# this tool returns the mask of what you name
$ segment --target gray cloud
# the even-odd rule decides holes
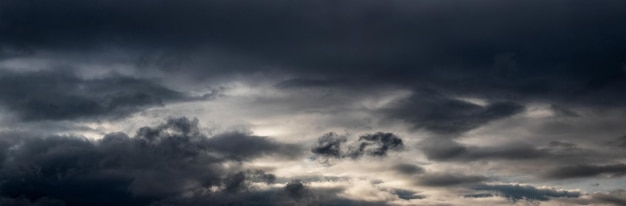
[[[425,170],[421,167],[416,165],[410,164],[398,164],[394,166],[393,165],[392,169],[402,174],[409,175],[420,174],[425,172]]]
[[[565,191],[561,191],[553,189],[542,189],[536,188],[532,186],[514,185],[501,184],[499,185],[491,185],[483,184],[481,185],[473,186],[472,189],[477,190],[485,190],[497,192],[497,194],[503,197],[507,198],[513,202],[516,202],[520,200],[535,201],[546,201],[552,198],[558,198],[562,197],[567,198],[577,198],[581,196],[581,193],[577,192]]]
[[[441,174],[435,173],[433,174],[428,174],[422,175],[417,179],[416,184],[425,186],[440,187],[444,187],[464,185],[468,185],[480,183],[489,179],[484,176],[463,175],[451,174]]]
[[[612,191],[608,193],[597,193],[592,195],[592,200],[599,203],[609,204],[618,205],[626,205],[626,192],[622,189],[618,190]]]
[[[387,155],[388,151],[400,151],[405,148],[402,139],[392,133],[379,132],[371,134],[367,134],[360,136],[358,140],[347,145],[345,143],[348,137],[335,134],[331,132],[325,134],[319,138],[317,145],[312,148],[311,152],[317,156],[321,157],[322,162],[327,163],[333,159],[340,159],[348,157],[354,159],[364,156],[383,157]]]
[[[538,149],[530,145],[516,144],[505,145],[489,147],[476,147],[466,146],[451,140],[439,140],[431,139],[422,142],[420,146],[421,149],[427,157],[432,160],[443,161],[465,161],[488,160],[515,160],[534,159],[550,157],[551,155],[548,150]]]
[[[167,102],[191,99],[187,95],[170,89],[148,80],[134,78],[117,75],[101,78],[85,79],[76,75],[70,70],[58,70],[56,71],[16,72],[0,72],[0,105],[6,107],[11,112],[15,112],[21,118],[25,120],[64,120],[86,118],[119,118],[148,107],[162,105]]]
[[[599,165],[577,164],[579,165],[564,166],[555,168],[543,175],[547,178],[560,179],[577,178],[592,177],[596,176],[605,175],[611,177],[618,177],[626,175],[626,164]]]
[[[236,132],[234,133],[226,133],[217,135],[209,139],[207,143],[212,150],[228,155],[232,158],[241,159],[247,159],[260,155],[258,154],[277,155],[284,158],[293,159],[300,157],[303,153],[299,145],[278,143],[266,137],[257,136]]]
[[[368,134],[360,136],[355,146],[351,147],[349,153],[348,151],[348,156],[351,156],[353,158],[357,158],[363,155],[383,157],[386,156],[388,151],[399,151],[403,149],[404,145],[402,139],[392,133],[377,132],[373,134]]]
[[[347,141],[347,139],[345,136],[341,136],[331,132],[332,133],[327,133],[320,137],[316,146],[311,149],[311,152],[315,154],[323,157],[336,158],[341,158],[343,155],[341,149],[341,145]]]
[[[624,106],[624,95],[619,92],[626,80],[622,67],[624,59],[624,25],[615,19],[623,19],[626,3],[608,0],[591,3],[581,0],[548,2],[542,1],[504,2],[492,0],[450,3],[429,1],[411,2],[398,0],[386,1],[293,1],[275,0],[262,4],[248,0],[234,2],[185,0],[181,1],[91,1],[67,0],[62,4],[51,1],[42,2],[10,0],[0,5],[0,44],[9,58],[16,54],[27,55],[41,51],[74,52],[93,52],[105,47],[121,48],[136,57],[151,56],[149,51],[158,50],[168,59],[183,65],[176,69],[168,68],[169,63],[158,63],[168,73],[183,74],[196,78],[205,78],[227,73],[258,71],[292,74],[297,79],[320,79],[299,84],[313,86],[327,83],[333,79],[348,79],[361,85],[389,83],[414,88],[431,87],[448,94],[461,94],[501,100],[512,99],[595,106]],[[239,62],[251,62],[251,66],[242,66]],[[261,67],[257,65],[281,65],[277,67]],[[226,61],[214,67],[215,61]],[[587,22],[606,22],[606,24],[593,24]],[[216,58],[206,58],[209,54]]]
[[[44,138],[36,137],[14,137],[8,136],[2,138],[2,166],[0,170],[0,196],[4,197],[4,201],[30,201],[34,204],[49,199],[69,205],[145,205],[170,198],[177,199],[187,192],[211,195],[206,193],[212,187],[220,188],[221,193],[239,193],[248,191],[251,182],[273,182],[277,177],[259,170],[239,171],[235,168],[227,169],[222,163],[254,158],[270,154],[292,155],[292,153],[283,153],[281,145],[266,138],[249,137],[241,139],[240,144],[251,144],[272,145],[277,147],[268,147],[250,148],[241,155],[237,155],[238,150],[230,151],[218,150],[220,141],[213,141],[199,132],[197,121],[184,118],[174,118],[159,126],[141,128],[135,137],[129,137],[123,133],[112,133],[97,141],[76,137],[53,136]]]
[[[100,120],[136,121],[125,117],[153,118],[163,113],[176,114],[178,107],[138,114],[146,109],[176,102],[203,99],[196,96],[197,91],[222,84],[238,87],[234,97],[213,108],[213,104],[202,105],[201,111],[235,110],[245,102],[245,117],[228,117],[229,122],[263,123],[284,121],[296,115],[304,118],[303,127],[288,127],[283,134],[306,138],[307,129],[318,131],[343,127],[351,131],[402,131],[412,133],[403,139],[391,133],[373,133],[354,139],[335,134],[324,135],[310,150],[314,158],[328,164],[345,159],[380,158],[406,149],[409,138],[427,138],[417,146],[434,167],[443,170],[462,162],[491,161],[477,169],[525,176],[550,164],[558,167],[538,176],[551,179],[588,178],[623,175],[622,162],[625,138],[611,139],[624,134],[620,124],[626,103],[626,51],[626,23],[626,2],[610,0],[445,1],[365,0],[272,0],[261,2],[250,0],[132,0],[2,0],[0,5],[0,106],[4,130],[35,131],[49,134],[66,132],[76,127],[90,134],[116,127],[117,121],[100,124]],[[232,132],[209,136],[200,133],[194,120],[173,119],[162,125],[142,128],[134,135],[112,132],[99,141],[66,136],[30,137],[9,136],[0,140],[0,205],[39,205],[52,204],[83,205],[94,202],[103,205],[201,205],[212,204],[259,205],[283,204],[342,205],[385,204],[349,200],[337,195],[347,188],[311,188],[305,183],[291,182],[284,188],[276,188],[277,183],[260,192],[253,185],[267,183],[272,175],[242,167],[262,156],[288,162],[307,153],[303,146],[283,143],[247,132]],[[430,186],[481,186],[477,192],[492,191],[511,199],[543,200],[576,194],[524,186],[480,185],[485,177],[426,173],[422,167],[397,163],[423,161],[420,154],[417,160],[405,156],[382,167]],[[611,194],[589,201],[619,204],[623,196]],[[417,195],[401,190],[397,195],[409,200]],[[473,146],[474,141],[495,141],[491,146]],[[413,92],[406,99],[389,99],[407,91]],[[289,191],[305,191],[298,199]],[[86,185],[81,192],[73,189],[78,185]],[[108,194],[109,199],[95,194]]]
[[[412,125],[415,129],[425,129],[436,133],[451,134],[468,131],[479,127],[491,121],[508,117],[524,110],[524,106],[510,102],[498,102],[483,106],[460,100],[447,97],[435,91],[425,90],[416,92],[409,98],[393,103],[384,112],[387,116],[405,121]]]

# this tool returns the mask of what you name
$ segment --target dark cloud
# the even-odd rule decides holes
[[[43,138],[37,137],[14,137],[8,136],[1,139],[0,196],[4,197],[3,201],[21,202],[29,201],[36,205],[43,201],[56,201],[69,206],[76,205],[144,205],[171,198],[175,199],[183,197],[185,193],[195,193],[207,195],[214,193],[234,194],[252,191],[251,182],[270,183],[277,178],[273,175],[257,170],[237,171],[237,167],[228,169],[222,163],[231,162],[237,163],[243,159],[250,159],[271,154],[283,154],[292,155],[292,153],[282,153],[280,143],[273,142],[266,138],[243,138],[239,143],[243,145],[250,144],[275,145],[276,147],[251,148],[242,155],[235,154],[240,150],[227,151],[214,149],[220,147],[221,141],[213,141],[199,132],[197,120],[190,120],[186,118],[174,118],[161,125],[154,127],[144,127],[139,129],[135,137],[129,137],[123,133],[112,133],[97,141],[88,140],[84,138],[55,136]],[[220,188],[217,192],[211,192],[212,187]]]
[[[520,144],[512,144],[487,147],[478,147],[466,146],[455,141],[451,140],[439,140],[432,139],[421,142],[420,147],[426,156],[431,160],[446,161],[466,161],[489,160],[515,160],[534,159],[550,157],[552,154],[545,150],[536,148],[530,145]]]
[[[416,184],[424,186],[441,187],[445,187],[463,185],[469,185],[479,183],[488,180],[488,178],[484,176],[475,176],[471,175],[469,176],[465,175],[447,174],[426,174],[418,177]]]
[[[307,191],[307,189],[305,183],[300,180],[292,180],[285,185],[284,190],[289,196],[290,197],[298,199],[301,198],[306,195]]]
[[[603,204],[624,205],[626,205],[626,193],[623,189],[619,189],[619,190],[612,191],[607,193],[597,193],[592,195],[592,200],[595,202]]]
[[[345,136],[341,136],[331,132],[332,133],[327,133],[320,137],[316,146],[311,149],[311,152],[317,155],[324,157],[337,158],[341,158],[343,154],[341,150],[341,145],[347,141],[347,139]]]
[[[27,120],[65,120],[85,118],[116,118],[128,115],[147,107],[162,105],[167,102],[191,99],[187,95],[170,89],[148,80],[114,75],[107,77],[86,79],[76,75],[70,70],[62,70],[52,71],[19,72],[0,72],[0,105],[15,113],[21,118]]]
[[[399,151],[403,149],[404,145],[402,139],[391,133],[378,132],[373,134],[367,134],[359,137],[359,139],[356,143],[357,146],[351,147],[349,153],[348,151],[348,156],[351,156],[353,158],[357,158],[364,155],[381,157],[387,155],[387,150],[395,151]]]
[[[292,144],[285,144],[276,142],[266,137],[257,136],[238,132],[231,133],[226,133],[217,135],[209,139],[207,142],[212,150],[225,154],[231,155],[232,158],[243,159],[247,159],[260,155],[258,154],[274,155],[279,154],[277,156],[291,159],[298,158],[303,154],[300,146]]]
[[[396,195],[400,198],[405,200],[418,199],[425,199],[426,197],[427,196],[421,195],[420,196],[417,192],[408,190],[398,189],[392,189],[391,192]]]
[[[222,181],[224,187],[222,191],[226,193],[237,193],[246,191],[250,189],[251,187],[250,183],[255,182],[273,183],[276,178],[273,174],[268,174],[261,170],[252,171],[232,173],[226,176]]]
[[[626,26],[618,19],[625,19],[626,2],[607,0],[590,2],[581,0],[503,2],[494,0],[485,0],[464,2],[347,0],[343,1],[290,1],[278,0],[262,3],[249,0],[227,2],[212,0],[206,1],[182,0],[135,1],[105,0],[91,1],[65,0],[61,3],[56,1],[11,0],[0,3],[0,44],[7,55],[36,53],[41,50],[94,52],[111,46],[129,50],[139,57],[156,49],[174,62],[192,62],[167,72],[188,74],[195,77],[210,77],[225,73],[259,70],[292,74],[298,79],[311,79],[311,74],[321,81],[300,81],[296,84],[313,86],[327,84],[326,79],[349,79],[362,85],[389,83],[407,86],[411,88],[432,87],[444,92],[495,99],[514,99],[597,106],[624,106],[625,96],[620,92],[626,81],[623,69]],[[228,62],[211,67],[204,66],[216,60]],[[251,62],[251,66],[241,66],[240,62]],[[263,68],[257,65],[279,65]],[[168,63],[157,63],[166,68]],[[205,58],[209,54],[216,58]]]
[[[409,175],[420,174],[425,172],[425,170],[423,168],[416,165],[410,164],[398,164],[394,166],[393,165],[392,169],[402,174]]]
[[[578,165],[567,166],[559,167],[547,172],[543,177],[557,179],[578,178],[591,177],[604,175],[610,177],[620,177],[626,174],[626,164],[601,165],[578,164]]]
[[[387,116],[405,121],[411,125],[414,129],[425,129],[436,133],[451,134],[468,131],[479,127],[491,121],[508,117],[523,111],[524,107],[518,104],[510,102],[497,102],[482,106],[465,101],[448,97],[440,93],[430,90],[417,91],[411,96],[407,98],[391,104],[383,111]]]
[[[348,157],[353,159],[357,159],[363,156],[382,157],[386,156],[389,151],[400,151],[405,148],[402,139],[394,134],[390,133],[379,132],[371,134],[366,134],[359,137],[358,141],[353,142],[348,145],[344,145],[347,141],[347,137],[330,132],[325,134],[318,139],[318,144],[311,149],[312,153],[321,158],[321,162],[329,164],[334,159],[340,159]]]
[[[464,195],[464,198],[485,198],[492,197],[495,195],[488,193],[481,193],[477,194],[472,194]]]
[[[28,199],[22,197],[20,198],[12,198],[0,197],[0,205],[7,206],[63,206],[67,205],[62,201],[48,198],[41,198],[35,201],[31,201]]]
[[[344,192],[345,188],[310,188],[307,183],[297,180],[292,180],[281,188],[274,188],[262,191],[246,191],[235,193],[221,193],[210,195],[197,195],[191,197],[171,199],[158,202],[152,205],[159,206],[194,205],[261,205],[265,206],[276,205],[334,205],[338,206],[349,205],[389,205],[385,203],[377,201],[372,202],[352,200],[341,197],[337,194]]]
[[[577,198],[581,196],[581,192],[561,191],[553,189],[540,189],[532,186],[514,185],[508,185],[504,184],[498,185],[491,185],[483,184],[481,185],[473,186],[472,189],[477,190],[481,190],[494,191],[500,196],[504,197],[514,202],[521,200],[534,201],[546,201],[552,198]]]
[[[350,83],[345,80],[341,80],[317,79],[295,78],[297,79],[289,79],[281,82],[275,85],[277,88],[284,89],[310,88],[336,87],[344,86],[348,86]]]

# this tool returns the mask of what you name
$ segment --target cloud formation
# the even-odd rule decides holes
[[[617,179],[625,174],[626,68],[626,2],[614,0],[536,0],[514,1],[488,0],[447,1],[365,0],[201,0],[1,0],[0,13],[0,205],[475,205],[508,205],[522,200],[532,204],[624,204],[623,184]],[[199,119],[171,118],[179,116],[195,116]],[[579,188],[578,191],[560,190],[555,188]],[[209,133],[199,125],[211,125]],[[319,131],[341,131],[321,135]]]
[[[360,136],[358,140],[347,145],[341,145],[347,143],[347,137],[331,132],[325,134],[318,139],[317,145],[312,148],[310,152],[324,159],[321,161],[328,163],[329,158],[332,159],[337,159],[348,158],[357,159],[363,156],[381,157],[385,157],[389,151],[401,151],[404,147],[402,139],[392,133],[379,132],[371,134],[367,134]]]
[[[162,105],[168,102],[190,99],[188,95],[168,88],[151,81],[118,75],[107,77],[86,79],[78,76],[70,69],[61,69],[53,71],[16,72],[0,71],[0,104],[11,112],[17,114],[19,118],[29,121],[40,120],[68,120],[86,118],[120,118],[145,108]]]
[[[100,140],[94,141],[79,137],[66,137],[62,136],[17,138],[5,135],[2,139],[2,162],[0,191],[3,197],[38,204],[50,201],[62,203],[66,205],[146,205],[170,198],[180,198],[189,192],[208,195],[212,193],[236,193],[247,191],[253,182],[273,183],[275,176],[259,170],[239,171],[225,168],[223,163],[252,159],[267,155],[294,155],[292,145],[283,145],[265,138],[252,136],[244,138],[245,134],[235,136],[242,145],[259,144],[259,147],[249,148],[243,152],[239,150],[222,150],[221,145],[223,136],[207,137],[199,132],[198,121],[185,118],[173,118],[158,126],[141,128],[133,138],[123,133],[110,133]]]

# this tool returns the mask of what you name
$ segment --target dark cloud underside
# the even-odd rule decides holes
[[[7,48],[5,52],[50,50],[71,51],[93,51],[106,46],[119,47],[133,51],[145,51],[158,48],[176,59],[194,59],[193,54],[207,55],[209,51],[218,51],[233,63],[243,60],[268,65],[284,65],[269,70],[287,72],[305,79],[311,74],[324,79],[353,79],[375,83],[390,83],[413,87],[433,87],[438,90],[503,99],[512,98],[600,106],[619,106],[626,102],[618,89],[624,86],[626,76],[623,70],[626,27],[621,20],[625,18],[626,2],[607,0],[593,2],[578,0],[504,2],[492,0],[448,2],[432,1],[358,1],[354,0],[334,1],[292,1],[276,0],[262,3],[248,0],[228,1],[159,0],[155,1],[86,1],[72,0],[56,1],[8,0],[0,4],[0,44]],[[200,61],[178,68],[197,77],[261,68],[257,66],[229,67],[197,67],[204,62]],[[311,86],[330,83],[323,80],[302,82]]]
[[[148,80],[134,78],[117,75],[108,77],[87,79],[79,77],[71,69],[59,69],[55,71],[15,72],[0,72],[0,106],[4,107],[11,112],[16,113],[23,120],[65,120],[87,118],[119,118],[148,107],[159,106],[167,102],[191,99],[187,95],[170,89]]]
[[[97,141],[93,141],[78,137],[65,137],[59,136],[45,137],[17,138],[8,134],[2,136],[2,155],[0,171],[0,195],[8,201],[28,201],[36,203],[43,201],[54,201],[70,205],[148,205],[157,201],[180,198],[186,192],[201,193],[211,187],[221,188],[214,195],[219,196],[223,193],[238,193],[247,191],[251,182],[273,182],[275,177],[262,171],[245,171],[227,170],[221,163],[251,159],[267,155],[295,155],[293,146],[274,142],[266,138],[235,134],[241,137],[239,143],[243,145],[258,144],[266,147],[249,148],[245,151],[216,149],[223,143],[218,136],[210,138],[199,133],[197,121],[184,118],[176,118],[156,127],[145,127],[139,130],[135,137],[129,137],[123,133],[112,133]]]

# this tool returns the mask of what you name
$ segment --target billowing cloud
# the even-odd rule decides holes
[[[197,120],[190,120],[186,118],[173,118],[158,127],[142,127],[133,138],[123,133],[112,133],[97,141],[89,140],[79,137],[65,137],[61,136],[18,138],[3,136],[0,194],[7,198],[18,198],[14,201],[28,200],[37,204],[42,201],[59,201],[69,205],[123,205],[127,204],[146,205],[164,199],[181,197],[187,192],[211,194],[215,192],[236,193],[248,190],[253,182],[271,183],[277,178],[273,175],[257,170],[239,171],[235,168],[227,169],[223,164],[230,162],[234,163],[267,155],[293,155],[289,145],[283,145],[265,138],[253,136],[239,139],[241,145],[257,144],[262,145],[245,151],[220,149],[222,136],[208,137],[200,133]]]

